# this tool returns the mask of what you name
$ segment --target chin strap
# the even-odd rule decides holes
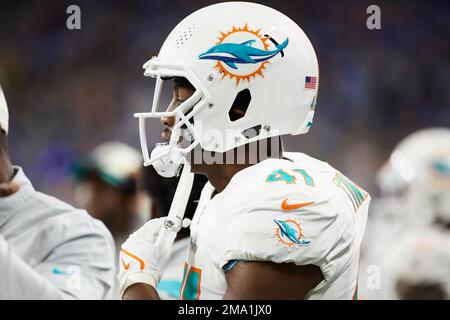
[[[184,157],[179,150],[173,150],[169,143],[157,143],[151,154],[150,159],[151,160],[144,165],[152,165],[159,175],[167,178],[174,177],[178,175],[182,164],[186,162]]]
[[[183,220],[187,204],[191,191],[193,183],[194,178],[194,174],[191,172],[191,168],[189,164],[185,164],[171,205],[165,224],[166,228],[176,233],[182,228],[189,225],[189,221],[185,221]]]

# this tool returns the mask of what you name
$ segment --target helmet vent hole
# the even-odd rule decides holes
[[[198,27],[198,23],[195,23],[193,24],[183,31],[178,35],[174,42],[174,47],[178,49],[179,48],[184,45],[184,43],[188,41],[194,34],[194,32]]]
[[[244,89],[238,93],[229,111],[229,117],[232,122],[236,121],[244,117],[246,113],[251,100],[251,94],[249,89]]]

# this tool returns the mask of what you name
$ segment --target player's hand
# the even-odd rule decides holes
[[[149,221],[142,227],[131,235],[121,247],[119,262],[120,268],[118,277],[120,285],[120,292],[121,298],[127,288],[136,283],[146,283],[156,288],[171,254],[172,247],[176,236],[177,229],[170,229],[165,226],[168,217],[153,219]]]

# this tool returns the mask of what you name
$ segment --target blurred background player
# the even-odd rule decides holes
[[[65,203],[35,190],[22,169],[17,166],[12,166],[7,152],[6,139],[8,132],[8,110],[3,93],[0,87],[0,299],[113,299],[115,275],[114,247],[111,235],[100,221],[91,218],[85,211],[76,209]]]
[[[111,232],[115,241],[117,249],[130,233],[149,219],[145,198],[138,190],[138,181],[139,171],[142,165],[142,158],[140,153],[129,145],[116,141],[111,141],[100,144],[89,153],[73,163],[71,171],[75,178],[74,195],[74,200],[77,206],[86,209],[91,216],[102,221]]]
[[[381,298],[386,299],[417,300],[450,300],[450,279],[449,275],[450,267],[450,230],[436,227],[437,226],[430,226],[428,227],[414,228],[405,232],[397,237],[386,253],[382,262],[383,270],[383,284]]]
[[[157,290],[162,299],[178,299],[180,295],[187,249],[189,244],[189,228],[183,228],[178,233],[172,248],[172,253],[169,261],[165,269],[161,280],[158,285]],[[151,219],[163,217],[168,214],[175,192],[180,177],[166,178],[159,175],[152,166],[142,168],[142,189],[147,192],[151,201]],[[192,220],[203,188],[207,181],[206,177],[202,175],[195,175],[194,182],[185,213],[185,217]]]
[[[362,295],[367,299],[386,299],[407,297],[407,295],[394,294],[392,290],[397,287],[392,283],[406,266],[408,259],[412,259],[417,252],[417,262],[427,258],[427,253],[432,260],[425,263],[433,269],[423,270],[424,275],[429,272],[449,268],[444,252],[449,252],[448,243],[450,220],[450,128],[430,128],[415,132],[402,140],[394,149],[388,160],[378,173],[378,183],[380,191],[380,198],[376,201],[369,217],[367,233],[362,251],[361,273],[362,277],[361,285]],[[376,266],[380,272],[380,285],[376,289],[366,282],[372,276],[365,273],[369,266]],[[429,290],[416,290],[414,297],[419,298],[425,298],[429,296]],[[411,272],[408,280],[419,282],[418,272]],[[422,254],[422,249],[415,245],[423,239],[423,248],[429,248],[430,252]],[[442,273],[436,272],[433,277],[442,276]],[[405,278],[401,287],[405,289]],[[390,289],[384,288],[391,282]],[[435,238],[444,240],[435,242]],[[440,254],[442,259],[436,259]],[[414,264],[408,266],[414,269]]]

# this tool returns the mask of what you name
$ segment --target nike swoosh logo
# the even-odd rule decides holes
[[[137,256],[125,250],[126,249],[121,249],[121,253],[122,253],[135,260],[138,262],[139,262],[140,267],[140,271],[141,271],[145,268],[145,264],[143,260]],[[126,265],[121,257],[122,261],[122,263],[126,271],[127,270],[128,270],[130,266],[131,261],[127,264]]]
[[[122,264],[125,270],[128,270],[130,267],[131,262],[128,262],[127,265],[123,259],[121,259]]]
[[[314,202],[308,202],[292,204],[288,204],[287,201],[288,198],[286,198],[282,201],[281,206],[282,210],[289,211],[289,210],[293,210],[308,206],[314,204]]]

